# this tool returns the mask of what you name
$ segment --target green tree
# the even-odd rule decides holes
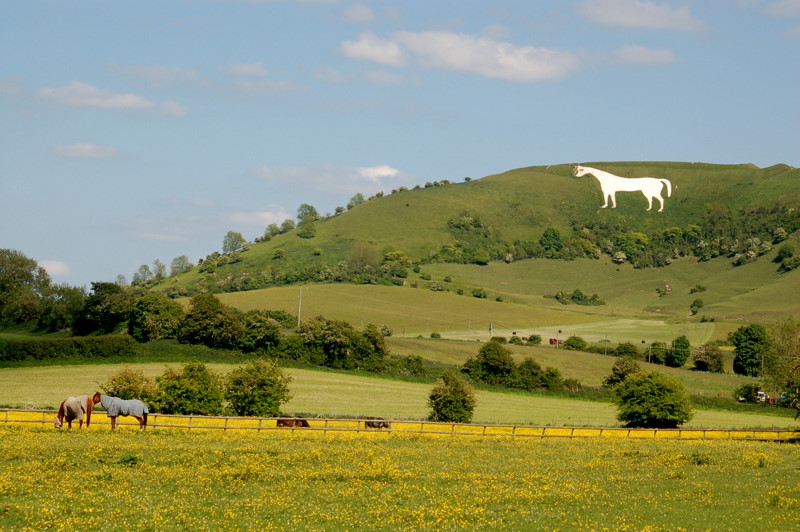
[[[547,227],[539,241],[546,257],[553,258],[559,254],[563,247],[563,241],[559,231],[553,227]]]
[[[799,410],[796,419],[800,414],[800,322],[790,317],[778,323],[770,328],[768,346],[764,352],[764,377],[770,385],[787,394],[787,405]]]
[[[229,231],[225,236],[223,240],[223,254],[230,254],[240,250],[244,247],[247,242],[244,238],[240,232]]]
[[[763,325],[757,324],[743,325],[729,335],[728,339],[735,346],[733,366],[734,373],[749,376],[760,376],[763,353],[767,347],[768,343],[768,335],[767,330]]]
[[[128,333],[139,342],[146,342],[170,338],[176,338],[184,316],[184,311],[182,306],[162,293],[152,292],[138,299],[132,304],[128,322]]]
[[[320,217],[315,207],[309,204],[304,204],[299,205],[297,212],[297,219],[299,224],[311,223],[320,219]]]
[[[532,391],[542,387],[543,371],[541,365],[532,358],[525,358],[517,369],[518,381],[519,387],[528,391]]]
[[[672,348],[665,353],[665,364],[670,367],[678,368],[683,366],[689,358],[691,346],[688,337],[682,335],[672,341]]]
[[[347,204],[347,209],[349,210],[358,205],[362,204],[366,201],[364,195],[361,193],[356,193]]]
[[[696,315],[699,310],[704,307],[704,304],[702,300],[703,299],[697,298],[695,299],[694,299],[690,307],[690,311],[691,315]]]
[[[132,281],[133,285],[139,285],[144,284],[153,279],[153,274],[149,266],[144,264],[139,267],[136,273],[134,273]]]
[[[436,383],[429,396],[428,405],[431,409],[428,420],[438,422],[445,422],[468,423],[472,420],[473,411],[476,405],[476,400],[473,387],[468,385],[460,374],[452,370],[446,370]]]
[[[84,287],[74,287],[64,284],[52,285],[44,290],[40,303],[39,314],[37,320],[37,328],[49,332],[54,332],[70,328],[84,306],[87,296]]]
[[[209,293],[194,295],[190,302],[190,308],[180,327],[178,338],[181,343],[200,344],[215,348],[236,348],[240,346],[245,332],[239,311],[221,303],[217,297]]]
[[[126,365],[120,370],[108,378],[105,383],[101,385],[101,390],[105,394],[126,400],[131,399],[138,399],[148,403],[156,397],[157,390],[155,380],[144,375],[143,370],[135,370]]]
[[[236,415],[243,416],[272,417],[280,415],[280,406],[290,399],[289,386],[292,378],[277,366],[276,362],[258,358],[249,362],[244,366],[232,371],[226,378],[226,387],[225,396],[232,410]]]
[[[290,219],[285,219],[282,223],[280,229],[281,229],[281,233],[287,233],[293,230],[294,230],[295,226],[296,226],[294,220]]]
[[[111,334],[128,319],[131,303],[131,299],[126,288],[115,283],[103,282],[92,282],[92,292],[86,299],[83,307],[79,312],[73,323],[73,333],[80,336],[87,335],[97,331],[107,334]]]
[[[328,319],[318,316],[302,324],[299,330],[299,334],[310,351],[320,353],[325,366],[334,368],[349,369],[362,369],[370,371],[379,370],[382,366],[385,358],[388,354],[383,337],[378,328],[372,324],[368,325],[363,333],[356,330],[352,325],[345,321]]]
[[[511,356],[511,351],[498,342],[491,341],[484,344],[479,350],[475,359],[469,359],[465,362],[463,371],[468,374],[475,380],[481,381],[493,385],[501,385],[508,386],[516,381],[516,375],[517,367]]]
[[[700,346],[695,352],[693,356],[694,360],[694,366],[697,371],[704,371],[714,373],[724,373],[723,354],[717,345],[707,343]]]
[[[168,368],[162,376],[156,378],[157,386],[157,394],[155,401],[159,411],[166,414],[199,415],[221,415],[223,411],[223,390],[221,378],[202,363],[186,363],[179,372],[173,368]]]
[[[563,348],[569,350],[581,351],[585,350],[587,346],[587,342],[582,338],[578,336],[571,336],[564,341]]]
[[[308,239],[316,237],[316,225],[312,222],[302,222],[298,227],[297,236],[301,238]]]
[[[17,324],[36,319],[38,315],[40,298],[50,285],[50,278],[44,268],[40,267],[37,262],[14,250],[8,249],[0,249],[0,325]]]
[[[689,421],[692,415],[692,408],[687,394],[681,382],[656,371],[649,373],[634,373],[629,375],[614,388],[618,410],[617,418],[628,427],[663,428],[675,428]]]
[[[609,375],[605,377],[602,384],[604,388],[612,389],[624,381],[630,375],[643,373],[643,369],[639,363],[631,357],[625,356],[616,360]]]
[[[156,259],[153,264],[153,276],[155,281],[159,281],[163,280],[166,276],[166,265],[158,259]]]
[[[193,267],[193,266],[186,255],[182,255],[173,259],[170,266],[170,276],[174,277],[175,276],[190,271]]]
[[[246,314],[243,321],[245,332],[242,341],[242,349],[247,352],[260,352],[264,353],[268,352],[279,345],[282,337],[280,327],[277,321],[261,312],[257,311],[251,311]]]

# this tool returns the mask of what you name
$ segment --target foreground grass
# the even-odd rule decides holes
[[[429,414],[427,399],[433,384],[409,382],[326,371],[289,368],[288,373],[294,378],[290,385],[291,400],[282,407],[283,412],[326,417],[361,416],[378,416],[390,419],[424,419]],[[479,389],[473,420],[477,423],[523,424],[528,425],[618,427],[616,406],[610,403],[523,393],[506,393]],[[80,365],[12,368],[0,368],[0,405],[30,408],[55,408],[66,396],[92,393],[120,369],[120,365]],[[765,406],[762,413],[698,410],[686,428],[772,428],[797,429],[798,423],[791,417],[778,417],[779,409]],[[150,363],[130,365],[150,377],[162,376],[167,364]],[[225,375],[240,364],[207,364],[211,370]],[[177,368],[180,364],[168,364]]]
[[[375,529],[380,530],[502,529],[726,530],[795,529],[800,525],[800,486],[797,482],[800,453],[796,445],[752,442],[555,440],[380,434],[195,433],[150,431],[141,435],[122,428],[117,432],[0,428],[0,530],[258,529],[263,530]]]

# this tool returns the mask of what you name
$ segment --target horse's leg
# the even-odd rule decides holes
[[[616,192],[614,192],[610,194],[610,196],[612,200],[612,208],[616,208],[617,207],[616,202]]]
[[[659,194],[658,195],[654,197],[659,200],[660,204],[660,208],[658,211],[658,212],[662,212],[664,208],[664,201],[663,197]]]
[[[611,195],[606,189],[602,189],[602,191],[604,199],[604,204],[600,207],[603,208],[607,208],[608,206],[608,201],[611,196]]]
[[[110,417],[111,423],[111,429],[112,431],[115,430],[116,424],[116,416],[112,416],[114,417]]]
[[[134,416],[137,420],[139,422],[140,426],[139,432],[143,431],[144,427],[144,422],[143,418]]]
[[[643,192],[643,194],[646,198],[648,202],[648,208],[645,210],[650,211],[652,207],[652,199],[653,197]]]

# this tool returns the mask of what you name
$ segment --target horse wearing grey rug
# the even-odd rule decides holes
[[[111,427],[113,431],[116,426],[116,418],[119,416],[130,416],[135,417],[139,422],[141,432],[146,428],[149,410],[146,404],[139,400],[135,399],[125,400],[115,397],[101,395],[99,392],[94,395],[93,400],[101,403],[111,421]]]

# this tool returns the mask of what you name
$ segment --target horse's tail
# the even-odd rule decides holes
[[[671,182],[667,179],[659,179],[659,181],[667,185],[667,196],[671,198],[672,187]]]
[[[146,427],[147,425],[148,416],[148,412],[144,412],[143,415],[143,427]]]

